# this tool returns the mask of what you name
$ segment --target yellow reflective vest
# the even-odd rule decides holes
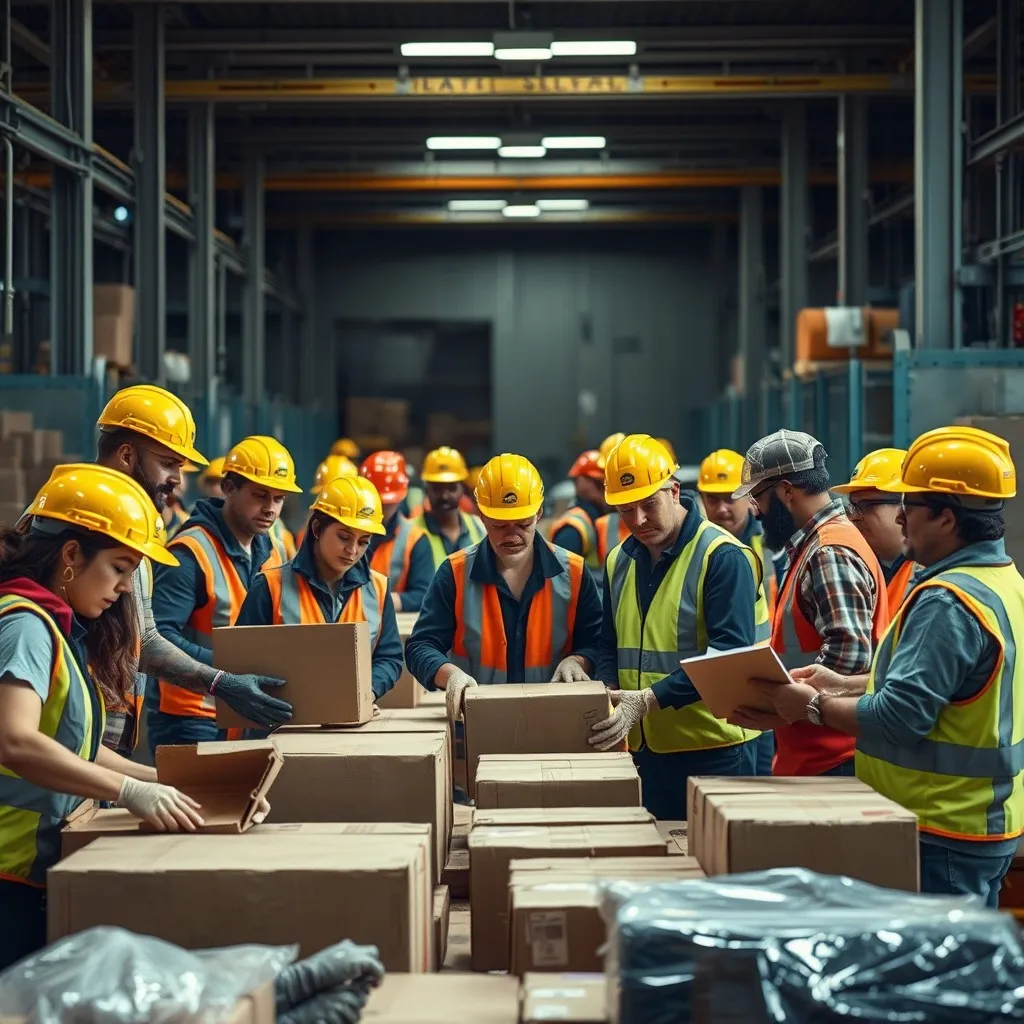
[[[605,566],[609,584],[612,614],[616,632],[619,687],[625,690],[647,689],[679,669],[679,661],[705,653],[709,642],[703,607],[704,582],[712,554],[723,544],[733,544],[745,551],[758,589],[754,613],[756,642],[768,642],[770,627],[767,607],[761,582],[761,563],[753,551],[724,530],[702,518],[693,538],[685,545],[659,585],[644,619],[637,594],[635,561],[618,544],[608,555]],[[715,718],[701,701],[680,709],[665,708],[654,711],[628,736],[631,751],[644,745],[658,753],[702,750],[739,744],[760,735]]]
[[[889,685],[886,675],[893,653],[899,644],[904,618],[913,614],[914,597],[929,587],[944,587],[961,600],[998,645],[1001,653],[991,680],[974,698],[946,704],[928,735],[911,747],[893,746],[880,739],[861,738],[857,743],[856,774],[866,784],[917,815],[920,831],[953,839],[981,841],[1014,838],[1024,832],[1024,667],[1024,583],[1014,565],[1001,566],[965,566],[950,568],[919,584],[893,618],[877,649],[866,691],[871,694]]]
[[[423,530],[429,541],[435,572],[449,556],[449,552],[445,551],[444,538],[439,534],[434,532],[428,527],[425,515],[421,514],[412,520],[413,525]],[[478,517],[459,511],[463,531],[468,533],[469,541],[464,547],[468,548],[481,542],[486,537],[486,531],[481,521]]]

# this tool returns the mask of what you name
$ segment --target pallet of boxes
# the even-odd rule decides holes
[[[39,490],[48,479],[54,467],[62,463],[79,461],[80,456],[63,454],[63,436],[60,430],[36,429],[31,412],[5,410],[0,412],[0,526],[13,526],[20,518]]]

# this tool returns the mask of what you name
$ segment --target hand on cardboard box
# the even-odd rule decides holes
[[[566,683],[587,681],[591,678],[588,674],[579,656],[571,655],[561,661],[555,670],[552,678],[552,682],[562,682]]]
[[[640,690],[609,690],[609,697],[614,709],[611,716],[593,725],[589,743],[603,751],[618,749],[627,737],[631,729],[640,724],[645,716],[652,711],[657,710],[659,706],[653,690],[647,688]]]
[[[252,820],[254,824],[260,824],[264,822],[269,814],[271,806],[265,796],[260,796],[257,808]]]
[[[161,832],[195,831],[205,823],[200,814],[200,805],[190,797],[171,786],[141,781],[125,776],[122,781],[118,802],[122,806]]]
[[[456,668],[448,675],[445,685],[447,714],[450,721],[455,722],[462,720],[464,711],[464,698],[465,692],[468,688],[477,687],[478,683],[472,676],[460,669]]]
[[[236,674],[220,672],[210,690],[234,711],[249,721],[265,728],[273,728],[290,720],[292,716],[292,706],[286,702],[271,696],[263,691],[284,686],[286,680],[254,674]]]

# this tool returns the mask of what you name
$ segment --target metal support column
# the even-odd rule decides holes
[[[867,304],[869,284],[869,212],[870,190],[868,172],[868,125],[866,96],[843,95],[838,100],[837,156],[838,160],[838,276],[837,302],[841,306],[863,306]]]
[[[315,302],[314,233],[309,226],[298,229],[296,244],[296,264],[298,285],[302,298],[303,312],[298,324],[298,356],[299,366],[298,393],[300,404],[308,407],[310,403],[320,403],[324,396],[333,394],[335,385],[334,378],[324,381],[318,371],[318,362],[316,349]]]
[[[962,0],[915,0],[915,347],[942,348],[959,347],[962,341],[961,299],[958,282],[961,259],[962,176],[962,63],[963,21]]]
[[[83,173],[54,163],[51,199],[50,270],[51,291],[50,328],[52,351],[51,371],[56,374],[85,374],[91,369],[93,356],[93,182],[90,170]],[[77,134],[87,147],[92,144],[92,0],[51,0],[51,49],[61,57],[51,62],[51,113],[54,119]]]
[[[808,153],[806,108],[801,102],[787,106],[783,117],[780,204],[780,346],[781,366],[790,370],[793,364],[797,313],[808,304]],[[790,427],[796,424],[797,410],[789,409]]]
[[[766,342],[766,315],[764,269],[763,194],[760,186],[746,186],[741,191],[739,234],[739,276],[738,353],[742,362],[745,395],[758,394],[763,373],[763,366]],[[744,423],[742,427],[745,440],[752,439],[758,428],[758,423]]]
[[[995,228],[997,257],[995,263],[995,336],[1001,346],[1012,345],[1012,327],[1008,275],[1008,255],[1000,251],[1002,239],[1015,234],[1020,228],[1018,199],[1020,162],[1011,149],[997,155],[995,169]],[[998,86],[996,104],[996,124],[1003,125],[1020,115],[1020,14],[1018,0],[999,0],[997,10]]]
[[[135,258],[138,313],[137,322],[136,355],[140,375],[160,383],[164,378],[164,354],[166,346],[166,302],[165,143],[164,6],[155,4],[136,4],[134,14],[134,136],[133,161],[136,173]]]
[[[243,394],[247,401],[254,403],[263,401],[265,397],[266,327],[264,291],[265,243],[265,162],[262,154],[251,153],[246,156],[244,176],[243,219],[243,244],[247,253],[246,273],[243,298],[242,339],[242,368]]]
[[[188,116],[188,199],[193,211],[196,241],[190,252],[189,303],[189,346],[193,378],[197,393],[205,398],[210,414],[206,422],[211,422],[217,399],[216,276],[214,239],[216,190],[215,181],[215,115],[213,105],[207,104],[190,108]]]

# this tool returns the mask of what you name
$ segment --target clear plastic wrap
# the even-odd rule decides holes
[[[920,895],[884,889],[847,878],[824,876],[803,869],[791,868],[709,879],[627,886],[604,884],[602,907],[608,927],[606,966],[610,986],[609,1013],[614,1024],[820,1024],[852,1020],[906,1024],[972,1024],[1024,1020],[1024,950],[1014,918],[984,907],[978,899]]]
[[[32,1024],[174,1024],[215,1024],[228,1016],[240,997],[273,980],[295,957],[299,947],[242,946],[191,953],[165,941],[111,927],[97,927],[62,939],[0,974],[0,1017],[24,1018]]]

